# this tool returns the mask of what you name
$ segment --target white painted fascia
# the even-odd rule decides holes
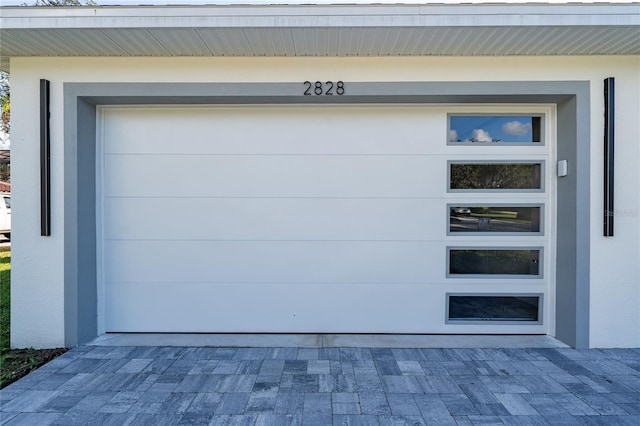
[[[228,28],[247,27],[259,28],[280,27],[381,27],[385,28],[404,27],[475,27],[480,26],[503,27],[550,26],[640,26],[640,3],[628,4],[493,4],[373,5],[279,5],[165,6],[108,6],[59,8],[55,7],[0,7],[0,29],[45,29],[68,28],[74,29],[91,28],[107,29],[116,28],[193,28],[224,27]]]

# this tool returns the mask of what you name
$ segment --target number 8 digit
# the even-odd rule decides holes
[[[345,92],[344,84],[343,81],[338,81],[336,85],[336,93],[339,95],[343,95]]]
[[[322,84],[320,81],[316,81],[314,91],[315,95],[322,95],[323,93],[323,89]]]

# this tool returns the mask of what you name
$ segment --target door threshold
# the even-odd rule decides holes
[[[320,348],[355,347],[380,348],[569,348],[569,346],[550,336],[544,335],[427,335],[405,334],[282,334],[204,333],[200,334],[182,333],[106,333],[87,344],[97,346],[170,346],[193,347],[287,347]]]

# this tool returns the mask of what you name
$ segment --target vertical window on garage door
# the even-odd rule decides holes
[[[504,114],[467,113],[447,115],[449,157],[447,161],[448,180],[446,212],[447,216],[446,278],[448,282],[446,300],[446,324],[485,324],[489,321],[501,324],[542,324],[542,303],[547,287],[544,259],[549,235],[545,232],[548,192],[545,167],[548,160],[549,147],[546,143],[545,114]]]

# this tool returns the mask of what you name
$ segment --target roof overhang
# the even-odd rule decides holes
[[[441,4],[271,5],[168,6],[26,7],[0,7],[0,69],[8,70],[10,57],[91,56],[116,56],[120,57],[155,56],[161,57],[192,56],[443,56],[640,55],[640,3],[598,4]]]

